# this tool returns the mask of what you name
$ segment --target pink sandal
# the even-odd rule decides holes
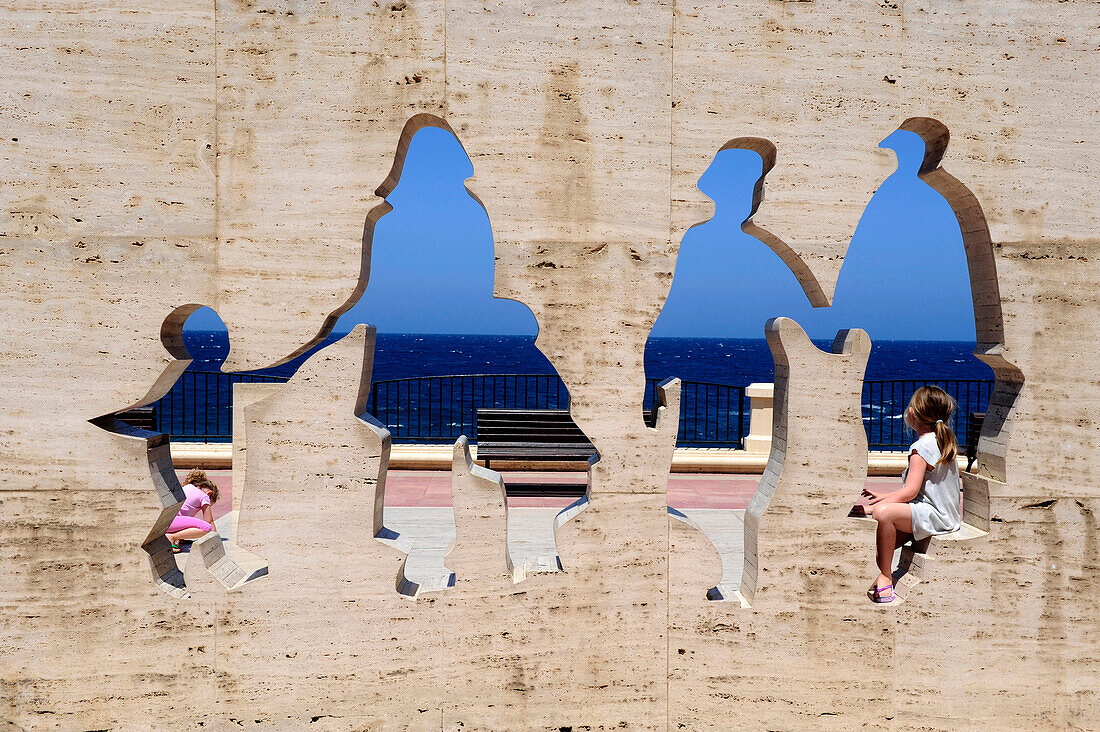
[[[895,597],[892,584],[881,587],[875,587],[868,591],[868,595],[872,602],[877,603],[889,603],[894,601]],[[882,594],[889,589],[890,593],[888,597]]]

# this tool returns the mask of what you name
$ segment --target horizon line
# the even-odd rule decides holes
[[[484,337],[496,337],[537,338],[537,334],[509,333],[468,333],[434,332],[384,331],[376,331],[376,335],[423,336]],[[725,340],[739,340],[766,341],[765,335],[755,336],[728,335],[722,336],[698,335],[666,336],[651,336],[646,340],[683,340],[687,339],[720,341]],[[872,344],[888,342],[925,343],[973,343],[977,345],[976,340],[966,339],[936,339],[872,338]],[[196,333],[226,333],[226,329],[184,328],[185,332]],[[325,338],[342,337],[350,334],[352,330],[340,331],[334,330]],[[818,337],[810,335],[810,341],[831,341],[835,336],[824,336]]]

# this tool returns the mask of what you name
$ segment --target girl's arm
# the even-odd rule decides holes
[[[912,452],[909,458],[909,470],[905,482],[901,488],[894,491],[866,490],[863,492],[871,497],[867,504],[874,506],[880,503],[907,503],[916,498],[923,483],[928,464],[918,453]]]
[[[203,507],[202,511],[204,520],[208,522],[212,526],[214,526],[214,519],[212,514],[211,504],[208,504]]]

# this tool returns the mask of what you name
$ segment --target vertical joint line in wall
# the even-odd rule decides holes
[[[675,91],[675,42],[676,0],[671,0],[671,11],[669,45],[670,70],[669,79],[669,142],[668,155],[669,175],[668,182],[668,221],[669,243],[671,248],[674,234],[673,227],[673,207],[672,200],[674,153],[673,148],[674,135],[673,131]],[[670,681],[672,652],[671,647],[672,626],[671,621],[671,605],[673,601],[671,590],[671,563],[672,519],[665,509],[666,525],[666,595],[665,599],[666,613],[665,693],[666,707],[664,730],[670,729],[671,685]],[[666,497],[668,484],[666,479]]]
[[[214,159],[213,163],[214,187],[213,203],[214,207],[213,218],[213,239],[215,268],[220,268],[220,242],[219,165],[220,154],[219,143],[219,89],[220,83],[218,73],[218,38],[217,34],[218,16],[218,2],[214,0],[213,5],[213,39],[214,109],[213,122],[214,126],[213,145]]]
[[[444,20],[443,29],[444,33],[443,44],[443,65],[444,77],[443,112],[442,117],[450,124],[448,85],[448,33],[449,22],[448,1],[444,0]]]
[[[672,197],[673,187],[674,145],[674,115],[675,93],[675,37],[676,15],[676,0],[671,0],[671,16],[669,46],[670,70],[669,81],[670,102],[668,110],[669,118],[669,150],[668,211],[669,241],[670,247],[675,243],[672,241],[674,234],[673,209]]]
[[[218,677],[218,661],[219,657],[218,646],[218,632],[219,628],[218,605],[215,601],[212,613],[213,639],[213,658],[211,664],[213,671],[212,675],[215,682]],[[215,690],[215,700],[217,697],[216,688]],[[236,533],[233,540],[236,541]]]
[[[666,612],[666,671],[665,675],[666,695],[666,710],[664,727],[666,731],[670,728],[670,708],[671,686],[670,682],[672,653],[671,646],[672,627],[671,622],[671,605],[673,601],[671,590],[671,561],[672,519],[666,508],[665,512],[666,524],[666,565],[665,569],[666,579],[666,596],[665,600]],[[666,483],[666,496],[667,494],[667,481]]]

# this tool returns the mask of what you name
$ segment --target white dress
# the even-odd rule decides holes
[[[940,465],[935,465],[941,456],[934,431],[924,435],[911,445],[909,454],[916,453],[928,463],[923,483],[918,494],[910,503],[912,514],[913,534],[916,541],[932,535],[948,533],[958,530],[961,526],[961,486],[957,463],[953,460]],[[903,484],[908,474],[908,466],[902,475]]]

